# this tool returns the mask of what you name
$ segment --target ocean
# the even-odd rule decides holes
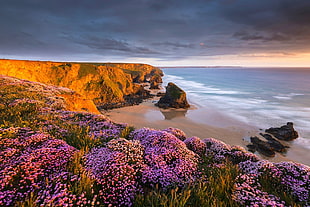
[[[310,69],[298,68],[161,68],[165,74],[163,78],[165,86],[169,82],[173,82],[186,91],[189,102],[196,107],[202,109],[206,108],[206,113],[211,108],[239,122],[261,129],[266,129],[272,127],[278,127],[284,125],[288,122],[293,122],[295,128],[299,133],[300,137],[292,143],[304,148],[310,149]],[[187,112],[189,116],[196,110],[191,110]]]

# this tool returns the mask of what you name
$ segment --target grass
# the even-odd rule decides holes
[[[97,68],[95,65],[91,64],[80,64],[80,68],[78,74],[78,79],[80,79],[90,74],[95,75],[99,74],[98,73]]]
[[[92,198],[93,196],[93,188],[95,180],[90,177],[88,172],[84,169],[83,165],[84,155],[90,150],[88,149],[84,150],[81,150],[76,152],[73,157],[71,162],[70,162],[68,167],[68,171],[80,177],[80,179],[75,181],[70,182],[70,186],[71,186],[69,190],[74,194],[77,195],[81,195],[83,192],[87,198]]]
[[[305,206],[302,204],[297,203],[299,202],[295,202],[295,200],[293,196],[286,193],[285,194],[286,190],[284,190],[282,185],[279,185],[280,182],[275,178],[262,174],[264,175],[260,176],[259,180],[263,190],[278,197],[283,201],[285,201],[285,202],[287,206],[296,207],[300,207]]]
[[[139,207],[137,206],[168,207],[191,207],[195,206],[208,207],[237,207],[241,205],[232,200],[231,196],[233,192],[235,179],[239,172],[238,167],[229,162],[225,163],[225,167],[219,168],[207,166],[209,164],[203,161],[201,164],[204,169],[203,174],[204,180],[193,183],[188,184],[182,188],[181,187],[177,187],[164,191],[157,188],[150,190],[144,195],[141,194],[137,196],[135,201],[134,206]]]
[[[124,129],[122,131],[120,135],[121,138],[129,139],[129,137],[130,133],[134,131],[136,129],[134,127],[130,126],[129,126]]]

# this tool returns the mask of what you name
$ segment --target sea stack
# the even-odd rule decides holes
[[[166,94],[162,97],[160,99],[155,105],[161,108],[166,108],[164,109],[171,108],[189,108],[190,106],[187,101],[186,97],[186,93],[180,88],[178,86],[171,82],[169,82],[167,87],[166,88]]]
[[[293,128],[293,124],[292,122],[288,122],[287,125],[282,126],[279,128],[270,128],[265,130],[265,132],[272,134],[275,137],[281,140],[288,141],[294,140],[294,139],[298,138],[298,132]]]

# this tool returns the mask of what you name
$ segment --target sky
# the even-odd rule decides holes
[[[217,65],[242,66],[263,66],[310,67],[310,0],[51,0],[2,0],[0,4],[0,58],[11,59],[98,62],[133,62],[146,63],[158,66],[213,66]]]

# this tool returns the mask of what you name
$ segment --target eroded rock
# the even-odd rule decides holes
[[[278,139],[286,141],[290,141],[295,139],[298,138],[298,132],[293,128],[293,124],[292,122],[288,122],[287,125],[282,126],[279,128],[269,128],[264,131],[271,134]]]
[[[187,101],[185,91],[184,91],[176,85],[174,83],[170,82],[166,88],[166,94],[162,97],[160,99],[155,105],[161,108],[189,108],[190,106]]]

